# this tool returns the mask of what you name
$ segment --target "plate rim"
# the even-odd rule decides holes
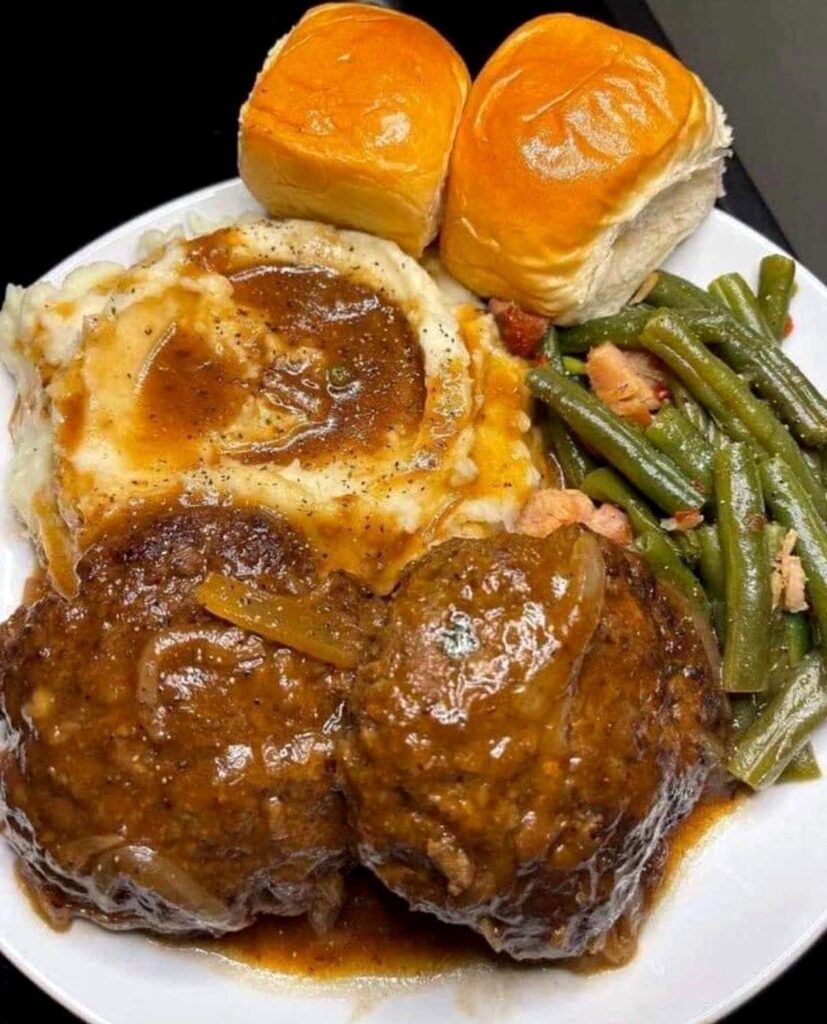
[[[97,259],[95,252],[100,246],[115,242],[134,234],[145,224],[187,209],[222,192],[234,192],[245,187],[239,176],[233,176],[167,200],[136,215],[91,240],[56,264],[32,283],[48,282],[59,283],[74,267]],[[747,982],[686,1024],[713,1024],[737,1010],[781,977],[827,933],[827,902],[817,920],[778,956]],[[0,953],[26,978],[59,1005],[88,1024],[113,1024],[110,1020],[84,1005],[61,984],[53,981],[36,963],[17,951],[5,932],[0,932]],[[730,213],[715,206],[706,218],[716,220],[765,247],[770,245],[777,251],[788,251]],[[827,305],[827,285],[794,256],[798,274],[803,274]],[[12,884],[19,884],[15,873]],[[251,205],[256,202],[250,195]]]
[[[180,195],[141,212],[91,240],[53,266],[32,283],[60,281],[79,261],[84,263],[99,246],[119,240],[133,233],[142,222],[173,214],[179,209],[212,197],[221,192],[227,191],[231,192],[244,187],[240,176],[236,175]],[[251,202],[256,203],[254,197],[250,194]]]

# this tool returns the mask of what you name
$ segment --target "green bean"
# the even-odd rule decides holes
[[[707,287],[710,295],[728,308],[737,321],[746,327],[754,331],[768,341],[775,341],[775,335],[765,319],[754,294],[743,276],[738,273],[728,273],[717,278]]]
[[[801,661],[811,648],[811,634],[807,618],[804,613],[788,613],[779,611],[774,614],[770,632],[771,637],[770,644],[771,653],[768,671],[768,692],[776,692],[790,669]]]
[[[741,441],[749,440],[751,435],[749,430],[734,413],[729,403],[707,379],[706,361],[714,358],[695,337],[687,324],[679,314],[660,310],[650,321],[641,336],[641,345],[662,359],[697,401],[718,424],[724,427],[733,439]]]
[[[602,467],[592,471],[581,480],[580,488],[593,500],[613,504],[624,510],[628,516],[632,530],[636,537],[648,532],[660,532],[661,528],[658,520],[647,505],[626,482],[619,474],[609,467]],[[675,553],[679,553],[677,547],[664,532],[664,538],[674,547]]]
[[[726,584],[720,542],[717,529],[713,526],[701,526],[694,531],[699,547],[698,567],[701,579],[711,602],[713,621],[722,647],[725,641],[726,629]]]
[[[560,349],[569,355],[583,353],[605,342],[611,342],[620,348],[637,347],[639,336],[653,312],[652,307],[647,305],[627,306],[615,315],[593,319],[576,326],[559,330]]]
[[[784,526],[797,532],[796,553],[800,556],[807,580],[807,590],[823,643],[827,635],[827,527],[817,508],[798,478],[780,458],[774,458],[763,461],[761,467],[762,478],[768,503],[774,516]]]
[[[824,460],[824,454],[822,451],[810,449],[802,449],[802,455],[814,476],[818,480],[824,485],[825,483]]]
[[[758,709],[755,694],[734,694],[729,697],[731,717],[730,721],[732,737],[737,740],[754,721],[758,714]]]
[[[701,435],[708,437],[711,421],[708,413],[679,379],[670,373],[668,382],[668,386],[673,404]]]
[[[779,635],[779,646],[783,655],[778,666],[773,666],[771,677],[770,688],[774,693],[779,690],[790,670],[802,661],[811,648],[811,633],[807,616],[802,613],[788,613],[781,616]],[[784,770],[778,781],[784,782],[807,781],[821,777],[821,771],[811,744],[809,742],[797,753]],[[759,695],[756,701],[756,715],[764,709],[770,698]]]
[[[759,470],[753,455],[747,445],[727,444],[719,447],[714,457],[714,481],[718,530],[725,576],[726,614],[726,640],[722,673],[724,689],[730,692],[757,692],[766,688],[769,639],[767,627],[772,613],[771,568],[764,532],[764,507]]]
[[[582,481],[581,488],[594,501],[611,503],[623,509],[629,517],[632,528],[636,535],[650,530],[657,531],[661,528],[658,520],[643,500],[638,496],[619,474],[609,467],[601,467],[590,472]]]
[[[696,533],[700,552],[699,564],[700,572],[708,593],[713,597],[725,601],[725,578],[723,560],[719,536],[716,527],[711,525],[705,525],[696,529]]]
[[[771,666],[769,693],[734,695],[730,698],[732,715],[731,722],[733,736],[737,739],[765,709],[789,676],[790,670],[800,663],[809,651],[811,638],[809,626],[806,616],[800,612],[777,617],[773,632],[776,662]],[[779,778],[778,782],[797,782],[821,778],[821,771],[811,744],[807,743],[791,760]]]
[[[794,756],[787,765],[777,781],[782,783],[789,782],[798,782],[813,781],[822,777],[821,769],[815,753],[811,744],[807,743]]]
[[[791,665],[788,648],[785,615],[782,611],[775,609],[768,625],[770,637],[769,647],[770,651],[767,668],[767,688],[761,696],[766,703],[769,694],[777,691],[787,674]],[[763,706],[759,703],[759,709]]]
[[[711,607],[707,596],[697,578],[684,564],[662,532],[658,531],[647,531],[639,536],[632,546],[645,560],[655,577],[665,581],[673,586],[695,605],[708,619],[711,614]]]
[[[811,646],[811,636],[809,624],[806,615],[799,612],[785,615],[784,626],[788,660],[790,667],[794,667],[803,660]]]
[[[583,376],[587,375],[587,365],[585,361],[568,355],[563,356],[563,369],[567,374],[575,376]]]
[[[737,741],[767,706],[772,698],[764,699],[762,695],[750,694],[730,696],[732,737]],[[777,779],[777,783],[810,781],[820,778],[822,773],[811,743],[807,742],[793,757]]]
[[[582,440],[612,464],[647,497],[670,514],[683,510],[699,508],[704,502],[703,497],[675,465],[652,445],[640,431],[630,426],[593,395],[549,365],[529,370],[526,379],[531,394],[548,404]]]
[[[764,531],[765,542],[767,547],[768,556],[772,565],[781,552],[783,543],[787,533],[787,529],[782,524],[775,522],[769,522],[765,524]]]
[[[809,649],[809,630],[807,630],[807,642],[804,650],[800,651],[800,643],[796,642],[793,649],[789,643],[794,634],[793,628],[788,623],[789,616],[784,611],[774,608],[770,626],[770,653],[767,676],[768,680],[767,691],[772,692],[777,690],[789,670]],[[783,549],[788,530],[778,522],[767,522],[764,528],[765,541],[772,574]]]
[[[554,325],[549,325],[548,329],[538,349],[538,355],[553,363],[557,369],[562,369],[562,359],[559,340],[559,333],[557,329]]]
[[[580,487],[583,477],[594,468],[594,462],[571,434],[568,428],[555,414],[550,412],[545,427],[545,435],[567,486],[576,488]],[[540,353],[557,371],[564,371],[564,361],[559,348],[559,336],[554,326],[550,326],[540,346]]]
[[[707,350],[678,315],[664,311],[658,313],[650,320],[641,337],[643,344],[662,359],[682,380],[695,396],[707,406],[715,418],[734,439],[740,441],[755,440],[768,454],[783,457],[805,489],[821,515],[827,519],[827,498],[823,487],[811,471],[793,437],[765,403],[756,398],[740,378],[723,362]]]
[[[813,729],[827,717],[827,681],[821,659],[816,653],[811,653],[790,672],[788,679],[766,707],[738,739],[728,765],[731,773],[754,789],[763,789],[776,781],[795,755],[804,745]]]
[[[703,289],[683,278],[663,270],[658,270],[656,283],[646,296],[647,303],[652,306],[677,309],[718,308],[719,303]]]
[[[770,635],[770,655],[768,671],[768,692],[772,693],[778,690],[789,670],[801,661],[811,648],[811,634],[807,617],[802,613],[789,613],[782,611],[776,611],[773,616]],[[766,524],[765,534],[769,559],[772,567],[781,553],[787,533],[787,528],[775,522]],[[763,697],[758,700],[758,711],[762,710],[768,698]]]
[[[585,476],[593,470],[595,464],[571,433],[566,425],[551,412],[544,428],[545,435],[567,486],[579,489]]]
[[[810,445],[821,445],[827,443],[827,400],[778,345],[768,345],[765,339],[738,323],[726,311],[686,311],[684,317],[698,338],[705,343],[717,345],[722,358],[737,372],[749,374],[757,392],[771,403],[801,441]]]
[[[706,493],[710,493],[712,482],[712,468],[713,448],[705,438],[674,405],[665,405],[654,417],[646,431],[646,436],[663,452],[670,457],[687,476]]]
[[[758,301],[765,320],[771,329],[776,340],[781,340],[785,335],[790,302],[794,286],[796,267],[795,260],[781,254],[765,256],[761,261],[759,278]]]
[[[688,530],[678,531],[667,535],[676,547],[683,561],[693,567],[697,565],[700,559],[700,547],[697,535],[697,528],[693,528]]]

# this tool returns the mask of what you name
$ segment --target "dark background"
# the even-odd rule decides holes
[[[240,8],[238,18],[226,4],[210,10],[188,5],[186,17],[183,4],[160,13],[80,14],[76,5],[48,9],[32,4],[16,9],[14,31],[5,31],[0,62],[0,95],[3,99],[0,156],[5,199],[0,252],[0,282],[30,283],[71,252],[127,219],[179,195],[235,175],[236,115],[271,44],[293,23],[308,4],[278,3]],[[513,0],[499,6],[443,3],[402,3],[403,8],[432,22],[462,52],[473,74],[508,32],[534,14],[560,9],[597,17],[664,42],[645,5],[637,0],[554,3]],[[821,981],[827,966],[827,940],[823,940],[779,981],[729,1020],[741,1024],[803,1005],[822,1005]],[[37,1020],[43,1024],[67,1024],[76,1018],[56,1006],[0,957],[0,1024]],[[722,205],[784,246],[786,242],[772,215],[736,159],[728,175],[728,196]],[[634,1007],[619,1008],[620,1016],[634,1024]],[[756,103],[764,102],[756,76]]]

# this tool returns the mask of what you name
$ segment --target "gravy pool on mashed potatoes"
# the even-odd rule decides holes
[[[172,240],[131,269],[101,263],[71,273],[59,288],[47,283],[9,290],[0,319],[0,348],[21,393],[12,428],[17,451],[11,479],[11,499],[36,541],[59,589],[71,592],[75,558],[119,513],[144,501],[233,502],[276,510],[304,531],[328,569],[346,569],[379,591],[390,590],[405,564],[433,542],[455,534],[480,534],[511,524],[540,477],[520,365],[500,347],[490,318],[440,272],[430,274],[391,242],[307,221],[262,221],[223,228],[198,238]]]

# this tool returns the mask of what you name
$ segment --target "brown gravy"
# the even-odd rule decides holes
[[[367,871],[360,869],[351,878],[349,899],[335,927],[325,936],[317,936],[304,918],[264,918],[246,931],[197,944],[201,947],[263,970],[322,980],[362,977],[406,978],[434,976],[465,965],[514,963],[492,952],[483,939],[468,929],[447,925],[430,916],[409,911],[403,901],[386,891]],[[740,797],[721,796],[696,808],[674,833],[660,893],[672,883],[684,859],[701,840],[739,804]],[[585,957],[580,963],[565,965],[584,973],[618,966],[594,957]]]
[[[236,267],[208,264],[231,282],[233,311],[226,330],[210,328],[209,316],[188,289],[176,285],[160,296],[147,296],[121,312],[116,321],[103,317],[87,339],[87,347],[99,356],[92,376],[108,377],[104,356],[137,350],[152,339],[140,368],[126,374],[132,394],[123,400],[131,422],[120,424],[120,447],[139,469],[147,464],[148,454],[180,470],[195,462],[206,444],[245,463],[285,465],[296,459],[323,463],[373,453],[395,452],[400,440],[416,436],[424,413],[426,396],[424,362],[418,339],[402,308],[379,291],[325,268],[270,264]],[[67,452],[74,451],[90,429],[88,383],[79,378],[62,399],[60,442]],[[205,262],[196,252],[190,259],[194,267]]]
[[[217,360],[209,345],[199,333],[173,323],[157,343],[140,386],[140,408],[148,427],[147,434],[158,440],[159,434],[164,443],[192,441],[205,431],[219,429],[233,420],[245,399],[246,393],[228,359]]]
[[[697,805],[689,816],[678,826],[673,836],[666,862],[660,894],[668,892],[669,887],[676,879],[684,863],[685,859],[706,836],[748,797],[748,790],[739,788],[733,792],[720,794]]]
[[[389,892],[364,869],[358,869],[350,878],[347,902],[334,928],[324,936],[315,935],[306,918],[264,918],[245,931],[200,943],[200,947],[269,971],[325,980],[362,976],[383,977],[430,977],[469,963],[495,963],[498,959],[481,937],[467,929],[444,924],[429,915],[410,912],[403,901]]]
[[[273,407],[293,413],[299,424],[286,435],[253,445],[236,456],[249,463],[287,463],[297,457],[314,458],[334,452],[338,458],[394,445],[394,435],[414,433],[423,414],[425,399],[424,369],[420,347],[401,309],[365,286],[321,268],[264,265],[250,267],[229,275],[241,313],[247,306],[265,317],[267,329],[280,338],[282,350],[264,371],[257,385],[260,393]]]

